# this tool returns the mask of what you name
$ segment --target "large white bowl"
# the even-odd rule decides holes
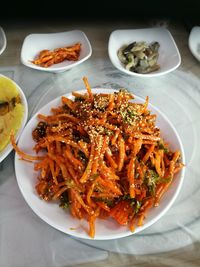
[[[179,51],[175,42],[171,34],[167,29],[160,27],[155,28],[137,29],[131,29],[117,30],[112,32],[110,36],[109,41],[108,50],[110,59],[114,66],[123,72],[129,75],[141,77],[154,77],[166,74],[176,69],[180,65],[181,61],[181,57]],[[155,41],[159,42],[160,46],[159,51],[158,64],[160,65],[160,69],[151,73],[143,74],[138,73],[126,70],[124,66],[120,61],[118,57],[117,52],[123,45],[127,45],[135,41],[137,42],[144,41],[150,43]]]
[[[76,219],[68,212],[63,211],[57,203],[49,203],[43,200],[41,200],[35,190],[35,185],[37,181],[38,172],[34,171],[34,167],[32,163],[27,163],[26,161],[20,160],[17,154],[15,156],[15,170],[18,184],[22,194],[28,204],[35,213],[48,224],[65,233],[80,238],[91,239],[85,229],[88,229],[88,223],[85,221]],[[144,225],[136,228],[134,233],[137,233],[145,229],[154,223],[165,214],[165,213],[171,206],[175,200],[181,188],[184,176],[184,169],[182,169],[176,176],[169,189],[163,197],[159,207],[153,208],[148,212]],[[169,144],[170,142],[170,148],[174,150],[180,150],[182,155],[182,161],[185,162],[184,151],[181,141],[174,127],[163,113],[160,112],[157,108],[150,104],[149,105],[149,109],[155,114],[157,114],[157,126],[161,128],[162,135]],[[28,123],[23,132],[17,145],[26,153],[33,154],[33,150],[32,149],[35,143],[32,139],[32,132],[35,128],[38,122],[37,115],[38,113],[47,115],[50,114],[50,109],[60,105],[60,96],[39,110]],[[119,238],[132,235],[128,228],[118,225],[113,219],[102,220],[98,219],[96,222],[96,229],[95,240],[106,240]],[[107,89],[93,89],[93,93],[112,93],[117,90]],[[135,97],[135,101],[143,103],[146,101],[138,97]],[[66,96],[72,99],[73,98],[71,94],[67,94]],[[85,92],[85,90],[79,92],[81,93]]]
[[[190,33],[188,42],[189,48],[194,57],[199,61],[200,61],[200,26],[196,26],[194,27],[193,27]]]
[[[5,77],[5,78],[10,80],[16,87],[19,92],[22,102],[22,103],[24,107],[24,113],[20,128],[19,129],[17,132],[15,139],[18,140],[19,137],[22,132],[23,129],[26,123],[28,116],[28,106],[26,98],[21,88],[11,79],[1,74],[0,73],[0,77]],[[9,143],[5,148],[4,150],[0,152],[0,162],[4,160],[12,150],[13,148],[11,144]]]
[[[70,69],[82,63],[90,57],[92,53],[91,45],[85,33],[79,30],[70,31],[55,33],[47,33],[31,34],[26,37],[23,43],[21,51],[21,62],[28,67],[39,70],[56,73],[65,71]],[[81,50],[79,58],[77,61],[70,61],[66,60],[60,63],[51,66],[47,68],[42,67],[38,65],[33,64],[31,61],[35,59],[39,52],[45,49],[52,50],[57,48],[70,46],[79,42],[81,43]]]

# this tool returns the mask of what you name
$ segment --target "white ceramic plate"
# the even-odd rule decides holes
[[[166,74],[176,69],[180,65],[181,61],[180,53],[174,40],[170,32],[166,29],[161,27],[157,27],[158,28],[134,29],[117,30],[112,32],[109,39],[109,43],[108,47],[110,60],[116,68],[125,73],[133,76],[146,77],[154,77]],[[158,63],[160,65],[160,69],[154,72],[146,74],[142,74],[133,72],[125,69],[124,65],[120,61],[117,55],[119,48],[126,44],[127,45],[135,41],[137,42],[141,41],[145,41],[149,43],[156,41],[160,43]]]
[[[85,229],[88,229],[88,223],[85,221],[81,221],[73,217],[67,212],[62,209],[55,203],[49,203],[39,198],[35,190],[35,185],[37,181],[37,177],[38,173],[33,169],[33,163],[29,163],[25,161],[20,160],[17,154],[15,156],[15,170],[18,184],[22,194],[28,204],[37,215],[47,223],[57,229],[65,233],[79,238],[90,239]],[[178,173],[171,187],[162,199],[159,207],[153,209],[149,212],[144,225],[136,228],[135,233],[140,232],[154,223],[163,216],[173,203],[177,196],[181,188],[184,176],[184,169]],[[60,105],[60,97],[59,97],[49,103],[36,113],[28,123],[25,128],[19,140],[18,145],[25,153],[34,154],[32,149],[35,143],[32,139],[32,132],[35,128],[38,122],[37,115],[38,113],[47,115],[50,114],[50,109]],[[172,150],[180,149],[182,156],[182,161],[185,162],[183,147],[180,139],[175,129],[166,116],[149,103],[149,109],[155,114],[157,114],[157,126],[161,128],[162,135],[169,144]],[[112,219],[106,220],[96,220],[96,229],[95,240],[106,240],[119,238],[131,235],[132,234],[127,227],[123,227],[119,225]],[[94,93],[112,93],[115,91],[111,89],[93,89]],[[144,100],[138,97],[135,97],[136,102],[144,102]],[[66,96],[72,99],[71,93],[66,95]],[[86,91],[84,90],[79,92],[82,93]],[[74,231],[70,228],[76,229]]]
[[[2,27],[0,27],[0,55],[3,53],[6,47],[7,43],[7,41],[5,33]]]
[[[189,40],[188,42],[190,50],[194,57],[199,61],[200,61],[200,26],[196,26],[194,27],[193,27],[191,31],[189,36]]]
[[[26,123],[28,116],[28,106],[26,98],[22,90],[14,81],[7,77],[1,74],[0,73],[0,77],[5,77],[5,78],[10,80],[14,83],[16,87],[19,92],[22,102],[22,103],[24,106],[24,115],[21,123],[21,127],[19,129],[15,138],[16,138],[17,141],[19,137],[22,132],[23,129]],[[3,151],[0,152],[0,162],[4,160],[3,159],[7,157],[10,152],[11,152],[13,148],[11,144],[8,144]],[[0,89],[1,91],[1,87]]]
[[[31,34],[26,37],[23,43],[21,53],[21,62],[25,65],[31,68],[44,71],[53,72],[57,73],[58,72],[62,72],[70,69],[80,64],[86,60],[90,57],[92,53],[92,49],[89,41],[85,33],[79,30],[74,30],[72,31],[53,33]],[[52,50],[57,48],[69,46],[74,44],[78,42],[82,43],[81,44],[81,50],[80,55],[78,61],[70,61],[66,60],[60,63],[51,66],[47,68],[41,67],[30,62],[37,56],[39,52],[45,49]]]

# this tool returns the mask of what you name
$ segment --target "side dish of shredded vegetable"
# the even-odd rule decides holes
[[[148,110],[148,96],[144,103],[135,103],[133,95],[122,89],[112,94],[103,93],[93,94],[87,79],[83,78],[87,91],[84,95],[73,91],[74,100],[62,96],[60,107],[52,107],[52,114],[48,116],[41,114],[37,115],[39,122],[32,135],[36,143],[34,149],[38,153],[43,150],[42,156],[31,156],[26,154],[18,148],[12,134],[11,141],[13,146],[22,159],[35,161],[34,169],[38,171],[38,179],[36,183],[36,191],[41,198],[46,201],[59,201],[59,205],[64,209],[68,209],[73,216],[79,219],[84,219],[88,221],[89,228],[88,232],[91,238],[95,238],[95,219],[100,218],[105,219],[111,217],[117,223],[134,231],[134,227],[143,225],[148,210],[157,206],[173,181],[175,175],[183,166],[180,151],[171,151],[169,147],[161,137],[160,129],[156,125],[156,116]]]
[[[36,65],[47,68],[55,64],[61,63],[62,62],[66,60],[71,61],[76,61],[79,59],[81,48],[81,43],[77,43],[71,46],[58,48],[57,48],[51,51],[51,50],[44,49],[46,50],[41,50],[36,58],[33,60],[31,62]]]

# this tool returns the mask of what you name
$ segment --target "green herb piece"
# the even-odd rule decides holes
[[[127,109],[127,111],[128,115],[132,118],[137,115],[137,112],[134,110]]]
[[[104,202],[107,204],[108,208],[109,207],[113,206],[113,200],[111,200],[108,199],[103,201]]]
[[[111,136],[115,134],[114,133],[113,131],[106,128],[105,127],[104,132],[107,136]]]
[[[129,123],[127,124],[133,125],[137,119],[138,115],[138,113],[130,106],[128,106],[126,107],[123,106],[121,107],[119,112],[121,116],[124,123]]]
[[[156,186],[159,181],[160,178],[158,174],[153,170],[148,170],[146,173],[145,178],[145,182],[148,188],[150,194],[154,196],[155,194]]]
[[[170,176],[166,178],[161,178],[159,179],[159,183],[170,183],[172,181],[173,177],[171,176]]]
[[[61,206],[60,207],[64,209],[68,209],[70,205],[68,204],[70,203],[63,203],[59,205]]]
[[[69,188],[73,188],[75,186],[75,182],[71,179],[69,179],[65,181],[66,186]]]
[[[130,94],[130,93],[127,89],[123,88],[122,88],[118,91],[126,94]]]
[[[99,173],[97,173],[93,174],[91,177],[90,175],[90,180],[95,180],[99,175]]]
[[[123,200],[130,200],[131,199],[129,194],[127,194],[123,196],[122,199]],[[135,199],[134,198],[134,200],[135,200]]]
[[[169,151],[169,149],[168,148],[164,146],[164,144],[162,140],[161,139],[158,143],[158,148],[162,150],[164,150],[165,153],[168,153]]]
[[[78,154],[79,158],[82,162],[82,163],[87,164],[88,160],[83,152],[79,150]]]
[[[103,202],[108,206],[110,207],[113,206],[113,200],[105,198],[100,198],[96,197],[98,198],[94,198],[96,202]]]
[[[137,214],[139,212],[140,208],[141,208],[142,202],[141,202],[137,200],[135,206],[135,213]]]
[[[65,192],[61,195],[60,200],[60,205],[59,206],[64,209],[68,209],[70,205],[70,204],[67,192]]]
[[[135,214],[136,213],[138,213],[141,207],[142,203],[142,202],[139,201],[134,198],[131,198],[129,194],[127,194],[123,196],[122,199],[125,200],[129,200],[130,201],[130,205],[134,207]]]

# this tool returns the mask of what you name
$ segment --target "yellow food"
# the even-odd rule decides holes
[[[0,77],[0,152],[7,146],[10,141],[10,134],[11,130],[13,130],[15,134],[18,130],[20,128],[24,112],[24,107],[22,103],[20,98],[18,89],[17,89],[15,84],[9,79],[5,77],[1,76],[3,77]]]

